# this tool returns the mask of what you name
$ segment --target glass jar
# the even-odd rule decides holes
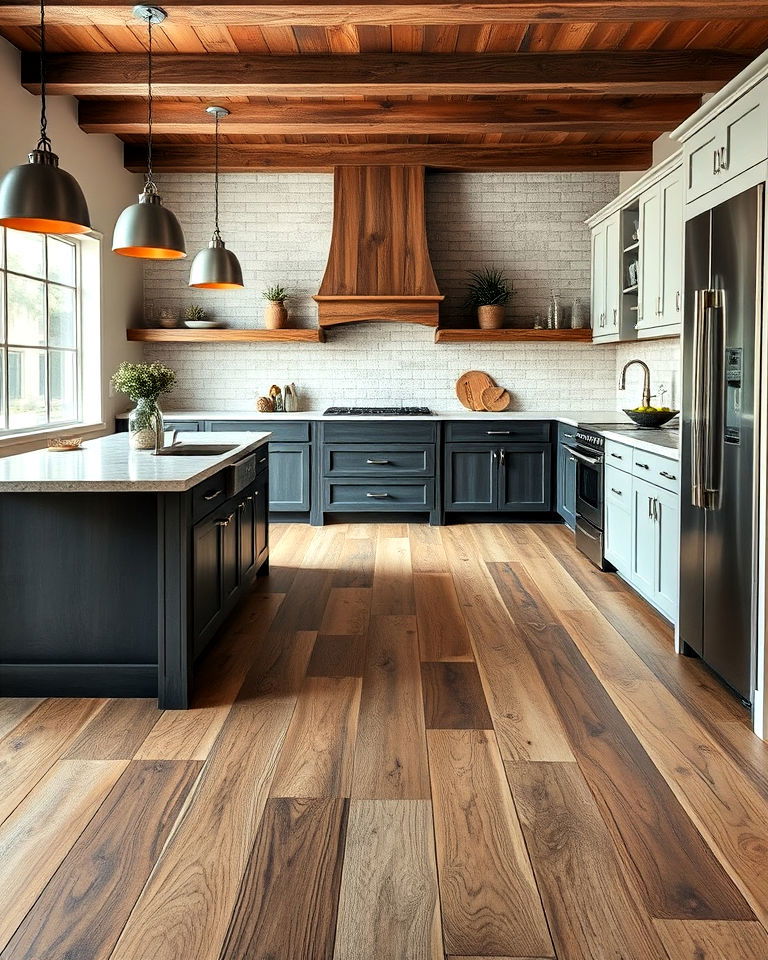
[[[162,413],[155,398],[142,398],[137,401],[136,406],[130,413],[128,423],[130,444],[133,449],[140,450],[160,449],[164,444],[164,425]]]
[[[585,306],[581,297],[577,296],[573,298],[571,314],[571,327],[574,329],[582,329],[587,327]]]

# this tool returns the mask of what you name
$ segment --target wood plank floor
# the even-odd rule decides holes
[[[460,525],[444,528],[354,523],[318,527],[276,525],[270,576],[258,582],[203,663],[193,710],[160,712],[151,701],[0,699],[0,960],[551,960],[768,960],[768,747],[751,734],[746,713],[698,661],[675,657],[670,627],[613,575],[597,573],[576,550],[565,528],[539,524]]]

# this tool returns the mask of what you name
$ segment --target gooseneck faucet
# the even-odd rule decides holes
[[[625,390],[626,373],[627,369],[633,365],[638,365],[643,368],[644,378],[643,382],[642,403],[642,407],[649,407],[651,398],[650,387],[650,371],[648,365],[643,361],[638,359],[634,359],[627,362],[624,366],[621,372],[618,385],[619,390]]]

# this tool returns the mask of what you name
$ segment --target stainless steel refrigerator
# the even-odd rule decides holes
[[[694,651],[741,697],[751,702],[755,653],[755,534],[757,464],[756,459],[756,361],[762,297],[764,187],[753,188],[687,222],[685,249],[685,316],[683,334],[683,379],[681,477],[681,567],[679,631],[685,653]]]

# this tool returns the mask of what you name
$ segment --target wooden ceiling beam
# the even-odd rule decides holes
[[[467,2],[447,0],[356,0],[350,4],[324,3],[319,0],[253,3],[248,0],[229,0],[219,3],[212,0],[164,0],[163,4],[176,22],[203,25],[304,25],[327,26],[347,24],[478,24],[528,22],[643,21],[714,19],[761,19],[768,16],[768,3],[739,0],[635,0],[481,0]],[[100,0],[46,0],[46,16],[49,22],[71,26],[118,25],[133,22],[131,3]],[[3,0],[0,10],[0,25],[20,26],[35,25],[39,19],[39,5],[29,0]]]
[[[480,171],[613,171],[648,168],[652,159],[652,145],[636,144],[560,145],[516,144],[480,145],[448,144],[322,144],[254,144],[220,145],[219,169],[226,172],[330,170],[336,166],[383,165],[418,165],[445,170]],[[153,170],[170,172],[210,172],[213,167],[213,152],[211,146],[191,144],[156,144],[153,153]],[[126,169],[136,172],[144,171],[146,151],[142,144],[125,144]]]
[[[233,135],[436,134],[512,133],[555,131],[559,132],[654,131],[673,126],[695,111],[700,104],[700,97],[685,97],[548,99],[544,100],[394,101],[383,98],[375,101],[299,102],[278,104],[232,103],[222,132]],[[79,105],[79,125],[86,133],[145,134],[147,129],[145,100],[127,101],[81,101]],[[152,127],[158,135],[211,134],[212,122],[203,103],[163,101],[155,101]]]
[[[435,54],[295,55],[286,56],[195,54],[161,54],[154,59],[153,82],[157,96],[246,96],[455,95],[529,93],[697,94],[717,90],[748,64],[748,56],[718,51],[622,51],[578,53],[535,53],[463,55]],[[98,96],[142,96],[146,89],[146,58],[143,54],[66,53],[50,55],[46,64],[49,93]],[[39,92],[39,58],[33,54],[22,55],[22,83],[29,91]]]

